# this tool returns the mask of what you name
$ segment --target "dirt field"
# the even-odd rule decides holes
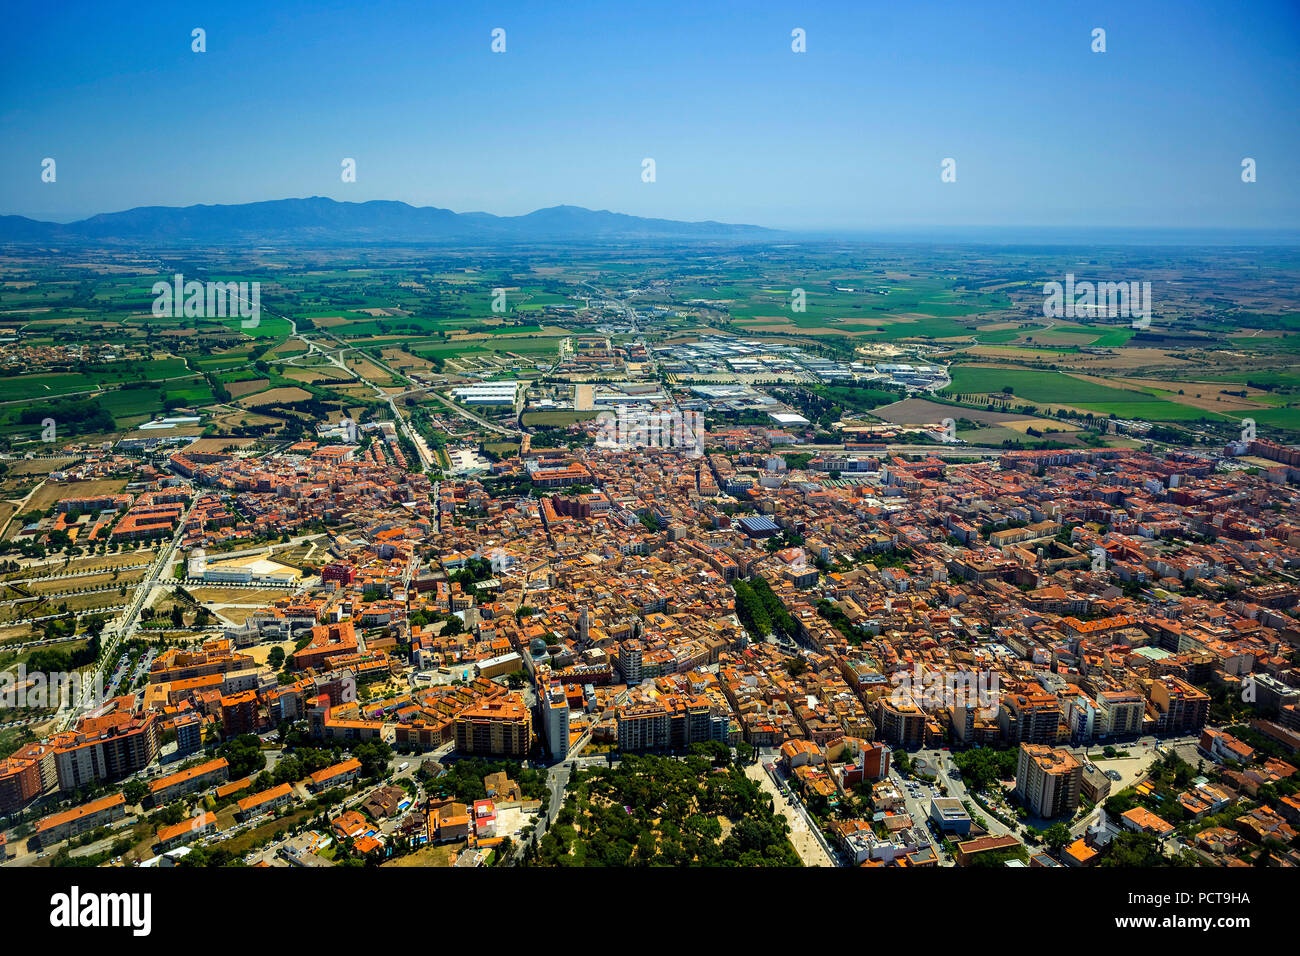
[[[205,603],[230,603],[244,605],[263,605],[278,598],[288,596],[288,589],[263,589],[225,588],[213,586],[187,587],[195,600]],[[215,558],[220,556],[210,555]]]
[[[283,419],[273,416],[269,416],[248,412],[233,412],[214,419],[215,424],[225,428],[233,428],[239,426],[242,422],[251,425],[258,425],[272,423],[282,423]],[[239,439],[212,439],[212,441],[231,441]]]
[[[466,843],[460,843],[422,848],[412,853],[383,864],[384,867],[404,868],[417,867],[448,867],[452,866],[453,855],[465,848]]]
[[[426,371],[432,368],[432,363],[427,360],[395,348],[391,348],[382,350],[381,355],[384,361],[392,367],[404,371]]]
[[[375,398],[375,394],[371,388],[365,385],[343,386],[330,385],[329,388],[337,393],[342,398],[351,399],[353,400]]]
[[[1056,425],[1052,421],[1020,414],[1004,413],[978,409],[955,407],[922,399],[912,398],[870,410],[868,414],[897,425],[916,425],[939,424],[944,418],[963,419],[1000,425],[1017,425],[1045,427]]]
[[[240,381],[228,383],[226,387],[233,398],[239,398],[259,391],[267,387],[270,383],[268,379],[254,379],[252,380]]]
[[[23,587],[33,594],[57,594],[82,589],[124,585],[138,580],[144,575],[145,569],[128,570],[79,576],[74,578],[48,578],[30,582]]]
[[[234,402],[241,407],[256,407],[280,403],[291,403],[303,401],[311,398],[311,394],[305,390],[294,387],[279,387],[255,395],[247,396]]]
[[[299,382],[310,384],[321,382],[333,382],[350,380],[348,376],[341,370],[331,366],[323,366],[321,367],[299,368],[287,368],[283,370],[284,377]]]
[[[1242,385],[1226,384],[1221,382],[1171,381],[1146,378],[1096,378],[1092,376],[1080,376],[1084,378],[1119,387],[1154,388],[1169,392],[1168,400],[1200,409],[1225,413],[1272,408],[1276,406],[1266,401],[1252,401],[1251,396],[1268,396],[1267,392]],[[1227,394],[1226,390],[1248,392],[1247,397]],[[1176,393],[1181,389],[1182,395]]]
[[[18,460],[9,462],[9,474],[13,476],[47,475],[51,472],[75,460],[70,457],[65,459],[48,459]]]
[[[272,648],[277,646],[281,648],[286,656],[291,655],[294,651],[295,642],[291,641],[283,641],[285,642],[259,644],[241,651],[251,657],[258,666],[265,664]]]
[[[61,482],[46,482],[32,497],[25,511],[44,510],[48,509],[61,500],[66,499],[119,493],[125,486],[128,480],[124,479],[95,479],[87,481]]]
[[[130,551],[119,554],[75,558],[66,564],[60,561],[55,561],[47,564],[29,565],[19,571],[5,574],[2,580],[9,580],[33,578],[56,573],[97,571],[108,570],[134,565],[146,565],[152,560],[153,554],[149,551]]]
[[[251,438],[211,438],[199,439],[187,447],[187,452],[202,454],[212,454],[225,452],[235,449],[241,450],[255,443],[255,439]]]
[[[353,355],[348,357],[346,363],[355,373],[376,385],[383,386],[397,384],[389,374],[367,358],[358,358]]]
[[[289,339],[271,349],[267,354],[269,356],[282,357],[286,357],[302,353],[308,350],[300,341]]]
[[[1127,347],[1106,353],[1067,353],[1027,348],[1015,348],[1000,346],[979,345],[962,350],[962,354],[973,355],[994,360],[1011,360],[1019,362],[1038,362],[1057,365],[1062,369],[1078,370],[1084,369],[1095,374],[1102,374],[1108,371],[1132,371],[1137,369],[1184,368],[1193,363],[1190,353],[1143,347]]]

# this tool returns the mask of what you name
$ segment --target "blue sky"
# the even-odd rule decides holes
[[[563,202],[648,216],[749,222],[781,228],[849,230],[941,226],[1300,228],[1300,6],[1295,3],[1102,2],[712,3],[705,0],[647,3],[267,2],[37,4],[10,0],[0,39],[0,213],[63,221],[139,205],[229,203],[312,195],[354,200],[387,199],[509,215]],[[357,183],[340,182],[342,158],[357,159]],[[1257,161],[1258,182],[1241,183],[1242,157]],[[207,30],[207,53],[190,52],[193,27]],[[492,28],[506,29],[507,53],[490,52]],[[1092,28],[1106,29],[1107,53],[1090,51]],[[57,182],[40,182],[44,157],[57,160]],[[940,182],[940,162],[956,159],[957,182]],[[807,53],[791,53],[790,31],[807,32]],[[644,157],[656,160],[657,182],[641,182]]]

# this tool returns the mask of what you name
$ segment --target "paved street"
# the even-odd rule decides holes
[[[762,760],[745,767],[746,776],[758,783],[773,799],[776,813],[785,819],[791,828],[790,839],[796,851],[806,866],[832,867],[838,865],[818,832],[811,818],[801,804],[796,804],[788,797],[783,795],[765,768]]]

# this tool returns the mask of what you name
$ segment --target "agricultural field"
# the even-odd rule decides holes
[[[918,398],[911,398],[873,409],[871,413],[873,417],[898,425],[933,425],[941,422],[945,418],[962,418],[988,425],[1011,425],[1022,422],[1052,425],[1051,419],[1041,419],[1021,414],[1014,414],[982,409],[963,408]]]
[[[1096,380],[1056,371],[979,365],[955,367],[952,371],[952,383],[943,391],[946,396],[1006,396],[1005,403],[1024,401],[1049,408],[1062,408],[1121,418],[1154,421],[1181,421],[1212,417],[1228,417],[1159,397],[1150,390],[1118,388]]]
[[[525,412],[522,418],[525,425],[531,427],[562,427],[582,421],[586,421],[596,417],[598,412],[592,411],[581,411],[561,410],[559,411],[535,411]]]
[[[0,376],[0,402],[28,399],[39,394],[53,397],[71,393],[92,391],[108,386],[132,382],[151,382],[193,376],[184,359],[174,357],[140,362],[109,363],[91,372],[55,372],[25,375]]]
[[[636,250],[545,244],[529,249],[194,249],[183,269],[219,281],[259,281],[264,311],[257,325],[245,329],[240,318],[156,317],[151,313],[151,284],[178,271],[169,259],[108,250],[58,263],[13,259],[0,286],[0,324],[15,340],[0,373],[0,452],[41,452],[41,422],[54,419],[60,441],[99,442],[160,436],[138,426],[171,412],[197,413],[201,423],[167,431],[170,436],[264,440],[301,435],[348,407],[362,420],[388,415],[386,397],[418,385],[500,379],[544,380],[576,334],[599,334],[618,347],[720,335],[801,348],[823,358],[869,365],[897,353],[899,360],[951,366],[955,377],[944,398],[971,397],[958,419],[1006,409],[1036,422],[983,422],[981,441],[1041,424],[1050,412],[1225,427],[1249,416],[1281,437],[1300,432],[1300,316],[1288,291],[1300,283],[1300,266],[1286,250],[1174,249],[1153,257],[1148,250],[1092,249],[1084,262],[1068,247],[1002,249],[908,243],[800,241],[775,247],[761,243],[705,248],[652,243]],[[1139,331],[1119,317],[1051,319],[1044,315],[1043,284],[1069,272],[1093,279],[1144,279],[1156,290],[1151,328]],[[850,416],[864,419],[899,396],[866,380],[847,387],[805,373],[795,379]],[[17,501],[39,480],[38,461],[9,461],[0,496]],[[529,412],[522,428],[566,425],[573,413]],[[436,408],[437,401],[418,394],[404,408]],[[708,381],[746,381],[727,372]],[[640,374],[657,375],[653,359]],[[1275,281],[1258,282],[1264,266]]]

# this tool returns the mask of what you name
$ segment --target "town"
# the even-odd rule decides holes
[[[482,865],[734,861],[755,865],[934,867],[990,866],[1296,865],[1298,827],[1300,531],[1300,451],[1260,438],[1212,451],[1116,447],[988,452],[941,444],[904,454],[870,444],[806,452],[808,420],[710,426],[697,446],[644,439],[613,448],[594,441],[602,423],[590,415],[545,428],[467,468],[424,469],[403,419],[319,424],[319,437],[273,442],[194,437],[164,444],[71,445],[41,487],[48,511],[10,532],[23,557],[4,566],[8,621],[69,597],[22,650],[27,684],[11,682],[13,747],[0,765],[5,865],[201,866]],[[98,679],[72,701],[33,701],[34,672],[74,669]],[[638,800],[671,795],[716,818],[709,827],[656,820]],[[578,411],[651,393],[577,384],[561,403]],[[718,771],[733,779],[729,797],[704,811],[705,781]],[[606,821],[608,800],[630,804],[626,819]]]

